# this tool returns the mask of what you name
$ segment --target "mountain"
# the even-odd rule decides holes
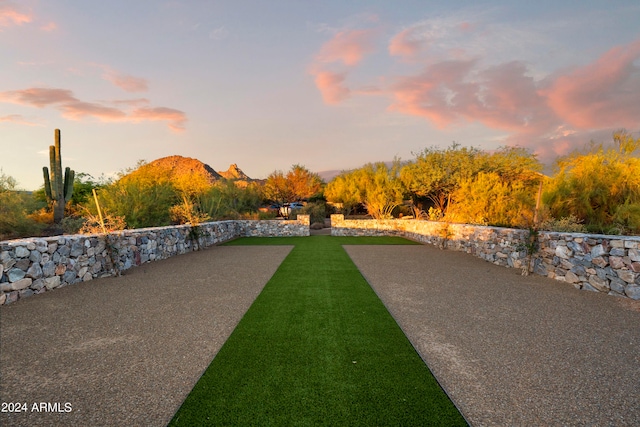
[[[248,176],[235,164],[230,165],[227,171],[223,172],[217,172],[210,166],[197,159],[175,155],[154,160],[141,166],[129,174],[129,176],[134,176],[151,172],[153,174],[168,174],[169,178],[173,180],[183,176],[198,177],[203,177],[211,184],[224,179],[230,180],[240,187],[245,188],[250,182],[259,181],[253,179]]]
[[[222,178],[213,168],[197,159],[175,155],[158,159],[151,162],[140,167],[139,170],[146,169],[159,168],[157,169],[168,171],[171,178],[176,178],[185,175],[190,175],[203,176],[209,183],[213,183]]]
[[[251,181],[252,179],[243,172],[236,164],[231,164],[227,171],[223,172],[218,172],[220,176],[226,179],[232,180],[236,180]]]

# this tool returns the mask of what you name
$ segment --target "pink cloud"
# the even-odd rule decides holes
[[[30,126],[40,126],[38,123],[32,122],[24,118],[22,115],[12,114],[13,115],[1,116],[0,117],[0,122],[6,122],[13,123]]]
[[[415,37],[415,28],[410,28],[402,31],[394,36],[390,41],[388,49],[391,56],[399,56],[407,58],[414,57],[421,49],[425,43],[425,40],[420,40]]]
[[[8,1],[0,1],[0,27],[8,27],[12,25],[20,25],[31,22],[33,18],[31,14],[27,14],[20,11],[18,6],[12,2]]]
[[[144,99],[120,100],[114,101],[113,104],[133,108],[133,111],[108,106],[98,102],[86,102],[77,99],[70,90],[50,88],[31,88],[23,90],[0,92],[0,101],[39,108],[53,106],[60,111],[63,117],[72,120],[82,120],[86,118],[93,118],[105,122],[124,122],[137,123],[143,121],[168,121],[168,127],[173,131],[184,131],[187,118],[185,113],[179,110],[163,107],[153,107],[141,106],[148,104],[148,100]]]
[[[549,105],[557,115],[567,122],[581,129],[623,126],[637,126],[640,121],[640,69],[633,63],[640,58],[640,39],[625,46],[615,46],[591,64],[559,76],[545,89],[540,92],[547,98]]]
[[[373,38],[375,34],[375,30],[348,30],[340,32],[322,46],[320,51],[316,58],[317,62],[325,63],[340,62],[348,66],[353,66],[359,63],[365,55],[373,51]]]
[[[139,108],[133,111],[130,117],[132,121],[146,120],[151,121],[168,121],[168,127],[173,131],[179,132],[185,130],[185,124],[187,120],[186,116],[183,111],[164,107],[157,107],[153,108],[149,107],[142,107],[144,108]]]
[[[91,117],[105,122],[114,121],[125,121],[127,117],[126,113],[118,109],[104,106],[100,104],[78,101],[62,104],[59,108],[62,112],[62,116],[71,120],[80,120],[87,117]]]
[[[350,91],[344,84],[346,73],[335,73],[328,71],[321,71],[316,73],[315,78],[315,83],[321,94],[325,103],[328,104],[337,104],[349,97]]]
[[[427,67],[420,74],[398,78],[387,92],[394,98],[388,110],[425,118],[439,128],[444,128],[454,123],[477,122],[489,128],[509,132],[505,142],[532,148],[547,160],[582,147],[594,134],[606,141],[603,135],[610,135],[613,130],[621,128],[636,129],[640,124],[640,69],[633,64],[640,56],[640,40],[627,45],[613,48],[589,65],[541,80],[533,79],[524,63],[514,61],[483,69],[479,67],[480,61],[460,60],[442,61]]]
[[[468,101],[475,90],[475,85],[464,82],[474,65],[474,61],[444,61],[427,68],[423,73],[418,75],[399,79],[392,89],[392,93],[395,99],[389,108],[390,110],[426,118],[440,128],[444,128],[461,116],[461,109],[463,102]]]
[[[47,32],[51,32],[56,30],[57,28],[57,24],[54,22],[49,22],[49,23],[40,27],[41,30]]]
[[[140,78],[125,74],[116,72],[110,69],[108,72],[104,74],[104,78],[109,81],[116,86],[128,92],[144,92],[148,90],[148,85],[146,79]]]
[[[31,88],[23,90],[0,92],[0,101],[8,102],[23,105],[34,106],[40,108],[50,105],[77,101],[70,90],[60,89],[38,88]]]
[[[376,31],[370,29],[366,30],[347,30],[339,32],[322,46],[309,71],[314,77],[314,82],[326,104],[337,104],[351,96],[351,91],[345,84],[347,72],[338,72],[327,70],[325,64],[340,63],[348,67],[352,67],[358,64],[366,55],[374,50],[373,41]]]

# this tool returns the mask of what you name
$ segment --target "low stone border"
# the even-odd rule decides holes
[[[128,230],[101,235],[69,235],[46,238],[32,238],[0,242],[0,304],[8,304],[27,297],[67,285],[113,275],[137,265],[182,254],[244,236],[309,236],[309,215],[298,215],[298,220],[235,220],[204,223],[196,227],[186,225]]]
[[[526,230],[415,220],[345,220],[344,215],[331,215],[332,236],[363,236],[396,235],[443,248],[469,253],[498,265],[516,268],[527,268],[530,263],[534,273],[573,284],[577,288],[640,300],[640,236],[612,236],[576,233],[539,232],[535,238],[538,247],[529,260],[528,248],[530,232]]]

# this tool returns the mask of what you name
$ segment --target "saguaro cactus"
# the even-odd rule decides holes
[[[68,167],[65,168],[64,177],[62,173],[60,131],[59,129],[55,129],[55,144],[49,147],[51,175],[47,166],[43,167],[44,183],[44,187],[47,198],[54,203],[54,221],[57,225],[63,220],[65,205],[72,197],[75,172]]]

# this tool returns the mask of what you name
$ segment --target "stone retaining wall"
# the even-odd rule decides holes
[[[167,258],[244,236],[309,236],[309,215],[299,215],[297,220],[249,221],[245,220],[212,222],[202,224],[196,228],[187,225],[129,230],[102,235],[69,235],[46,238],[33,238],[0,242],[0,304],[7,304],[26,297],[64,286],[101,277],[111,276],[135,266],[148,262]]]
[[[640,299],[640,236],[611,236],[573,233],[539,232],[537,238],[537,250],[529,261],[526,247],[529,242],[529,230],[524,230],[416,220],[345,220],[343,215],[331,215],[332,236],[371,236],[396,235],[448,249],[466,252],[498,265],[516,268],[526,268],[529,264],[535,273],[572,284],[579,289],[602,292],[612,295]]]

